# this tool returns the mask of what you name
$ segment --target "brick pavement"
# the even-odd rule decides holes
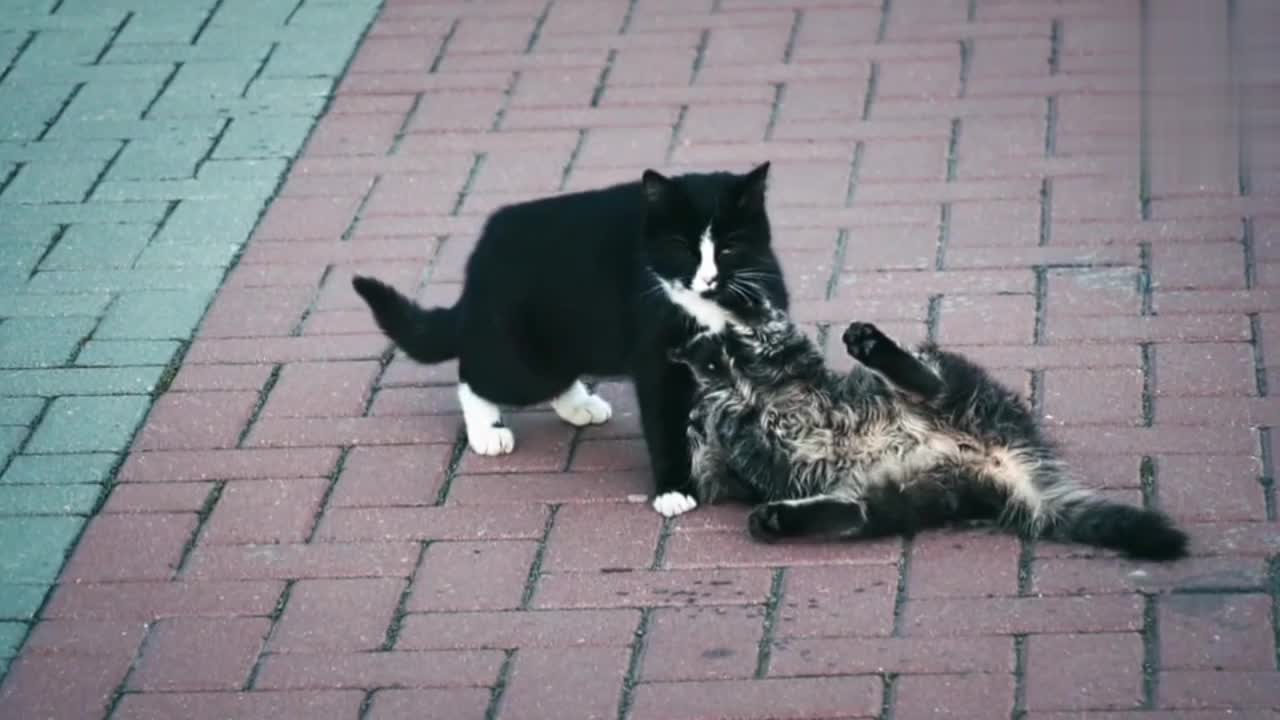
[[[1267,0],[550,0],[387,0],[320,121],[135,440],[102,511],[91,521],[0,690],[0,715],[20,717],[861,718],[1159,718],[1275,717],[1280,708],[1280,548],[1272,465],[1280,330],[1280,90],[1280,7]],[[484,459],[462,452],[451,365],[424,370],[393,354],[348,286],[352,271],[372,272],[432,303],[451,301],[483,214],[502,202],[638,176],[641,169],[743,168],[766,158],[776,163],[770,202],[799,318],[814,328],[869,318],[907,341],[931,336],[964,349],[1026,392],[1087,480],[1125,498],[1166,508],[1191,529],[1195,556],[1175,566],[1141,566],[1099,553],[972,532],[852,545],[754,545],[743,533],[744,509],[717,506],[666,523],[633,498],[649,488],[634,404],[625,385],[604,385],[616,411],[612,423],[575,432],[541,409],[512,416],[522,444],[512,456]],[[0,390],[56,397],[44,417],[113,418],[73,432],[36,429],[23,454],[115,439],[147,403],[82,398],[89,381],[63,370],[5,378]],[[100,217],[99,191],[146,209],[156,183],[120,187],[101,181],[86,203],[53,218],[74,227]],[[88,172],[71,163],[54,184],[14,175],[0,200],[56,199]],[[125,316],[102,324],[128,330],[149,310],[194,307],[122,295]],[[185,227],[220,232],[225,214],[202,213]],[[33,277],[38,289],[67,288],[61,270]],[[292,107],[300,93],[269,96],[273,107]],[[47,579],[58,565],[32,554]],[[275,135],[239,145],[273,147]],[[22,209],[36,223],[53,211]]]

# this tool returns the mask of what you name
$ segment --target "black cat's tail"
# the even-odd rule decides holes
[[[424,308],[392,287],[376,279],[357,275],[352,280],[353,287],[369,306],[378,325],[389,338],[409,356],[420,363],[431,364],[453,359],[459,355],[459,320],[457,308]]]
[[[1073,542],[1113,549],[1135,558],[1160,561],[1174,560],[1187,556],[1188,536],[1164,513],[1116,502],[1087,490],[1077,488],[1063,494],[1062,498],[1046,497],[1045,502],[1042,536],[1051,539]]]

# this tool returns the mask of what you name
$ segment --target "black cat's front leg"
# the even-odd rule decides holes
[[[939,375],[913,355],[902,348],[871,323],[855,322],[850,324],[843,334],[842,339],[850,356],[865,366],[878,372],[897,388],[930,400],[942,392],[943,383]]]
[[[753,509],[748,518],[748,529],[753,538],[765,542],[773,542],[787,537],[824,536],[854,537],[860,535],[867,526],[867,516],[862,504],[834,496],[824,495],[794,500],[776,501],[760,505]]]
[[[665,357],[653,357],[646,366],[638,369],[634,380],[641,414],[641,421],[649,453],[655,486],[654,509],[668,518],[693,510],[700,501],[690,475],[691,461],[687,433],[695,389],[693,380],[687,367],[670,363]]]

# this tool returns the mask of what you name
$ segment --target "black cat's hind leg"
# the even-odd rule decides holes
[[[770,502],[755,507],[748,517],[748,530],[755,539],[765,542],[771,542],[790,537],[820,536],[855,537],[863,535],[866,529],[867,519],[866,511],[860,503],[836,496],[821,495],[808,498]]]
[[[850,356],[865,366],[878,372],[898,388],[926,399],[932,399],[942,392],[944,385],[939,375],[913,355],[905,350],[871,323],[855,322],[850,324],[843,334],[842,339]]]

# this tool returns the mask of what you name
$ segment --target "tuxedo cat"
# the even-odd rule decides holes
[[[852,323],[842,335],[846,350],[858,363],[846,376],[827,370],[821,351],[779,309],[764,308],[760,316],[695,335],[672,356],[692,368],[700,389],[689,427],[693,478],[702,503],[729,496],[759,504],[749,516],[749,531],[758,539],[769,541],[788,536],[817,535],[857,538],[902,534],[969,520],[989,520],[1029,538],[1048,538],[1116,549],[1136,558],[1173,560],[1186,554],[1187,536],[1163,513],[1119,503],[1073,482],[1024,401],[966,358],[927,343],[911,354],[869,323]]]
[[[787,307],[788,296],[772,243],[765,199],[768,162],[743,175],[722,172],[666,177],[649,169],[638,182],[524,202],[499,209],[489,217],[468,263],[461,298],[454,307],[425,309],[375,278],[355,277],[354,289],[368,303],[380,328],[409,356],[425,364],[459,358],[458,394],[470,449],[482,455],[502,455],[515,449],[513,432],[503,424],[499,405],[527,406],[549,400],[558,417],[575,426],[603,423],[611,417],[611,406],[582,383],[583,376],[630,376],[634,381],[656,486],[655,509],[668,516],[694,507],[685,430],[695,388],[689,370],[667,356],[700,327],[724,328],[727,310],[747,301]]]

